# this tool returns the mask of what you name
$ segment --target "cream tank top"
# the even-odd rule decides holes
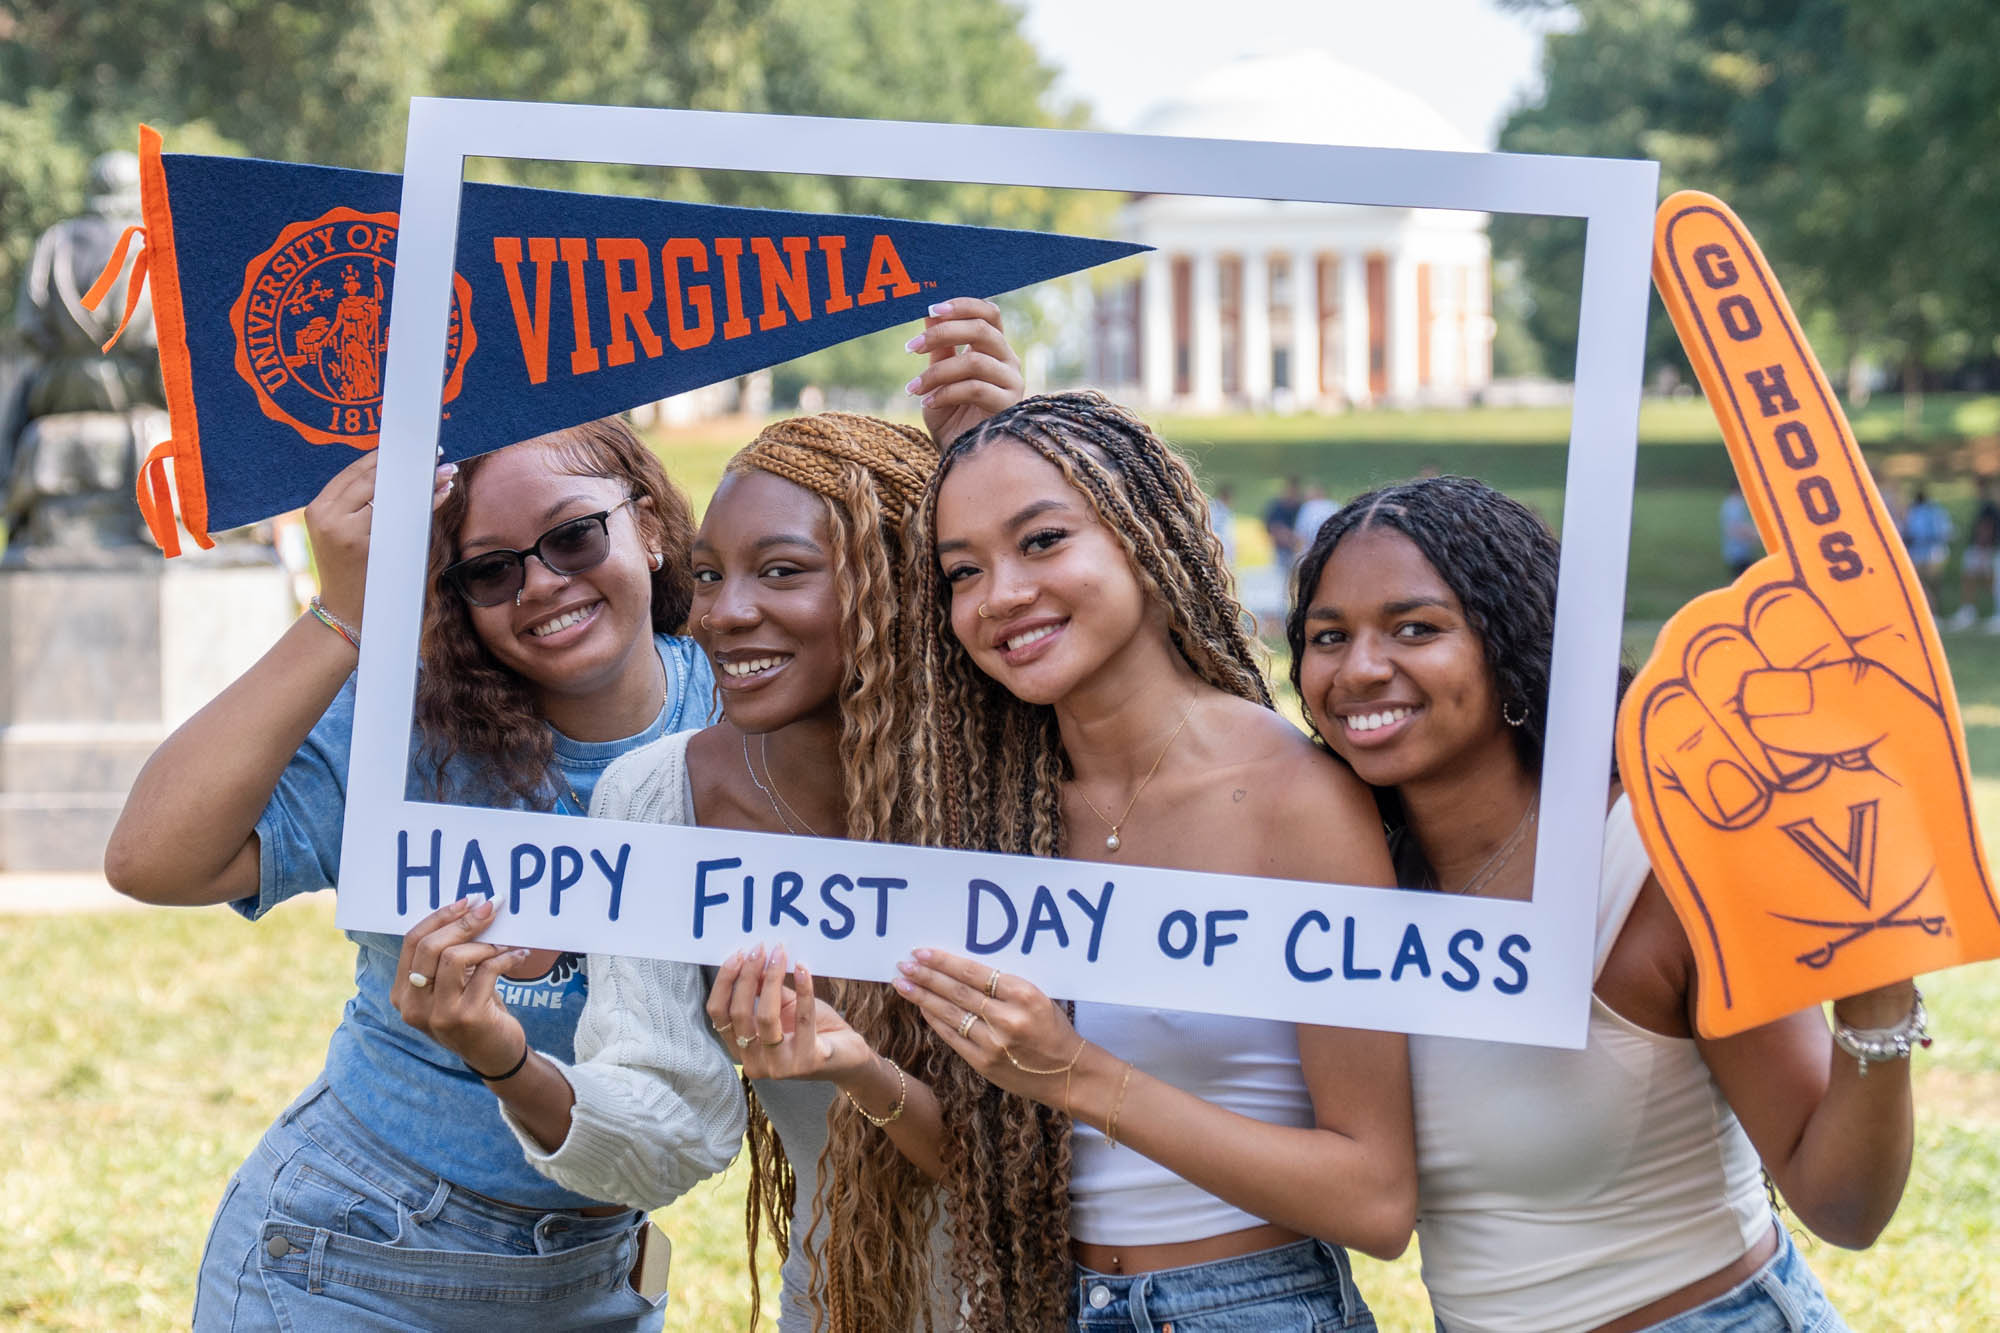
[[[1773,1224],[1757,1155],[1692,1040],[1662,1036],[1627,1021],[1593,995],[1585,1049],[1572,1051],[1437,1037],[1410,1038],[1419,1174],[1419,1235],[1424,1280],[1437,1316],[1452,1333],[1583,1333],[1733,1263],[1768,1234]],[[1626,801],[1622,796],[1607,816],[1594,976],[1602,970],[1651,868]]]
[[[1080,1034],[1153,1076],[1222,1107],[1265,1122],[1310,1129],[1316,1121],[1302,1075],[1295,1026],[1290,1023],[1078,1001],[1074,1020]],[[1129,1148],[1111,1148],[1098,1128],[1077,1120],[1072,1134],[1071,1237],[1089,1244],[1144,1245],[1190,1241],[1264,1225],[1264,1220],[1232,1206]]]

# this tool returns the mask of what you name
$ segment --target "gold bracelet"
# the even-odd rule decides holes
[[[868,1111],[843,1087],[842,1094],[862,1117],[878,1128],[884,1127],[900,1118],[905,1110],[907,1098],[907,1078],[900,1066],[884,1057],[880,1057],[897,1072],[899,1081],[899,1093],[895,1105],[885,1116],[877,1117]]]
[[[1066,1065],[1051,1069],[1035,1069],[1022,1064],[1011,1054],[1011,1049],[1004,1045],[1000,1048],[1009,1061],[1018,1071],[1034,1076],[1050,1076],[1060,1074],[1067,1076],[1075,1066],[1088,1044],[1088,1039],[1080,1039],[1080,1044],[1072,1058]]]
[[[1109,1147],[1115,1150],[1118,1146],[1116,1135],[1117,1123],[1134,1065],[1127,1060],[1120,1086],[1109,1117],[1105,1134],[1106,1141]]]

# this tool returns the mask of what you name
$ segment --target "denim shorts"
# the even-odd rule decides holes
[[[1102,1274],[1079,1266],[1076,1270],[1076,1333],[1309,1333],[1337,1330],[1375,1330],[1375,1321],[1354,1286],[1345,1250],[1310,1239],[1239,1257],[1128,1276]]]
[[[1779,1248],[1755,1273],[1729,1290],[1693,1308],[1648,1327],[1643,1333],[1851,1333],[1848,1326],[1830,1305],[1820,1285],[1782,1225],[1777,1226]],[[1436,1321],[1437,1333],[1451,1333],[1442,1321]]]
[[[606,1216],[516,1208],[465,1190],[408,1162],[355,1120],[321,1079],[282,1114],[228,1184],[202,1258],[193,1322],[195,1330],[281,1330],[285,1333],[362,1330],[493,1330],[497,1328],[659,1330],[664,1312],[630,1286],[643,1215],[633,1210]]]

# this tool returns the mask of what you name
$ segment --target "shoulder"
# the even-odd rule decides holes
[[[599,779],[591,804],[592,817],[663,823],[682,823],[687,777],[687,750],[693,731],[671,734],[630,751],[613,762]]]
[[[1275,877],[1366,883],[1390,883],[1386,843],[1372,792],[1341,760],[1318,747],[1281,715],[1245,702],[1239,715],[1225,714],[1228,739],[1226,756],[1211,772],[1218,795],[1247,826],[1267,862],[1258,872]]]

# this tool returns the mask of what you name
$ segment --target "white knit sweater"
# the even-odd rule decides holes
[[[577,1029],[574,1066],[554,1061],[575,1092],[570,1130],[562,1144],[547,1153],[503,1107],[503,1114],[533,1168],[577,1193],[651,1210],[669,1204],[734,1159],[745,1129],[745,1106],[733,1064],[716,1039],[704,1012],[707,984],[698,965],[595,954],[588,956],[588,1000]],[[689,733],[679,733],[632,751],[613,763],[598,781],[591,805],[592,816],[678,824],[689,822],[685,754]]]

